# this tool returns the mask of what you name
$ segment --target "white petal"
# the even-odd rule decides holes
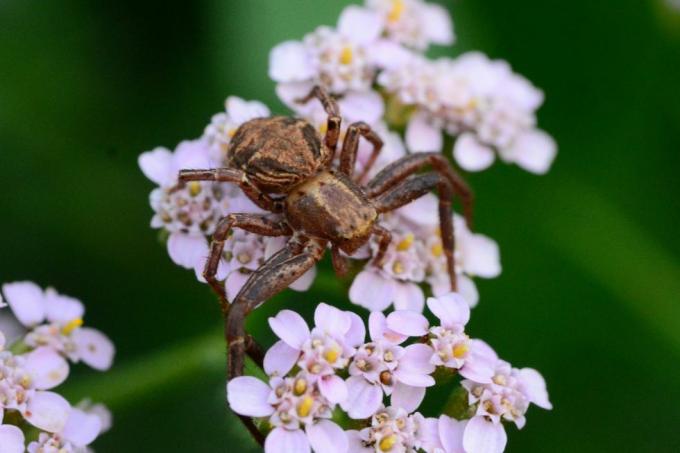
[[[54,433],[61,431],[65,425],[71,411],[71,407],[65,399],[56,393],[47,391],[36,391],[28,402],[26,411],[23,417],[30,423],[41,430]]]
[[[300,351],[289,346],[284,341],[280,340],[273,345],[266,353],[264,359],[264,369],[267,375],[285,376],[293,367],[297,361],[300,355]]]
[[[115,347],[109,338],[98,330],[84,327],[78,329],[73,332],[73,339],[77,346],[80,358],[84,363],[97,370],[103,371],[107,370],[111,367],[115,353]]]
[[[391,396],[391,405],[395,407],[400,407],[409,413],[415,411],[420,405],[425,397],[426,391],[426,387],[417,387],[408,385],[398,381],[394,386],[393,392]]]
[[[495,159],[494,151],[491,148],[480,143],[472,133],[463,133],[456,141],[453,151],[453,155],[457,163],[464,169],[468,171],[480,171],[489,167]]]
[[[174,152],[172,167],[172,171],[175,180],[179,171],[183,169],[201,169],[211,167],[210,148],[208,141],[202,138],[191,140],[184,140],[178,144]]]
[[[471,309],[473,308],[478,304],[479,300],[479,293],[475,284],[473,280],[465,275],[457,275],[458,290],[459,294],[461,294]]]
[[[439,202],[437,196],[431,193],[429,193],[407,204],[396,211],[400,216],[404,216],[410,221],[418,225],[422,225],[426,227],[439,228],[438,204]]]
[[[316,276],[316,267],[314,266],[308,270],[295,281],[289,285],[289,289],[290,288],[296,291],[302,292],[306,291],[310,288],[314,281]]]
[[[226,101],[226,110],[228,115],[233,122],[239,125],[255,118],[261,118],[270,116],[270,112],[267,106],[258,101],[246,101],[241,98],[234,96],[229,96]]]
[[[299,430],[290,431],[280,427],[278,427],[270,432],[265,441],[264,453],[310,453],[310,447],[307,437],[303,431],[298,429]]]
[[[238,414],[253,417],[264,417],[272,414],[274,411],[273,407],[268,403],[268,398],[272,390],[268,385],[256,378],[248,376],[235,377],[227,383],[227,397],[229,405],[233,411]]]
[[[310,331],[304,319],[298,314],[290,310],[282,310],[274,317],[269,317],[269,325],[276,335],[293,348],[301,349],[304,342],[310,337]]]
[[[348,439],[348,451],[352,453],[375,453],[375,449],[368,447],[366,447],[361,436],[360,432],[355,430],[349,430],[345,432]]]
[[[438,152],[442,150],[443,142],[443,137],[441,129],[431,123],[428,118],[427,114],[419,112],[412,117],[407,126],[406,135],[406,142],[408,147],[411,152]]]
[[[371,44],[368,51],[368,58],[371,63],[381,68],[388,69],[398,69],[414,58],[414,54],[403,46],[396,42],[388,39],[379,39]]]
[[[338,376],[334,375],[322,376],[318,383],[319,389],[322,395],[333,404],[339,404],[346,400],[348,396],[348,390],[345,381]]]
[[[308,80],[314,77],[315,73],[313,64],[309,55],[303,43],[299,41],[286,41],[274,47],[270,53],[269,60],[269,77],[277,82],[295,82]]]
[[[44,390],[53,388],[61,384],[67,377],[69,373],[69,364],[61,355],[51,348],[47,347],[41,347],[25,355],[26,360],[25,367],[31,377],[34,386],[38,389]]]
[[[394,300],[393,302],[395,310],[411,310],[419,313],[423,310],[425,302],[425,296],[421,287],[417,284],[410,282],[395,282]]]
[[[351,322],[350,328],[347,332],[345,336],[345,345],[352,347],[357,347],[364,343],[365,338],[366,334],[366,330],[362,318],[355,313],[347,311],[348,316],[349,315]]]
[[[77,446],[82,447],[88,445],[95,440],[100,433],[102,426],[100,418],[94,414],[89,414],[77,408],[73,408],[70,414],[67,422],[60,434],[65,439]]]
[[[443,414],[439,419],[438,425],[439,437],[446,453],[465,453],[463,445],[463,434],[468,421],[459,421]]]
[[[140,155],[138,159],[138,163],[145,176],[157,184],[162,187],[168,187],[173,185],[178,175],[173,172],[172,161],[172,155],[171,151],[163,147],[157,147],[151,151],[145,152]]]
[[[5,284],[2,287],[5,298],[16,318],[25,326],[32,326],[43,322],[45,318],[46,305],[45,295],[42,289],[32,282],[24,281]]]
[[[338,102],[340,110],[343,116],[343,120],[349,123],[363,121],[369,124],[374,124],[383,116],[384,110],[384,102],[382,96],[374,91],[361,92],[351,91],[344,95]]]
[[[444,45],[452,44],[454,40],[453,26],[449,12],[442,6],[430,3],[422,5],[424,14],[423,21],[425,25],[425,33],[429,41],[435,44]]]
[[[71,297],[59,294],[53,288],[48,288],[45,292],[45,303],[46,317],[48,321],[60,323],[64,324],[75,319],[83,318],[84,314],[84,305],[78,300]]]
[[[544,379],[540,373],[534,369],[530,368],[524,368],[519,371],[519,377],[523,392],[525,393],[530,401],[540,407],[548,410],[552,409],[552,405],[549,400],[546,384]]]
[[[468,322],[470,315],[470,310],[467,301],[458,293],[451,292],[436,298],[428,298],[427,303],[428,307],[432,313],[440,319],[442,326],[448,327],[457,326],[464,326]]]
[[[469,275],[474,276],[479,276],[485,278],[495,278],[501,273],[500,254],[498,244],[490,238],[481,234],[471,234],[463,235],[465,239],[459,240],[458,249],[461,255],[461,260],[464,272]]]
[[[398,333],[409,336],[420,336],[424,335],[428,332],[429,324],[428,320],[419,312],[407,310],[399,310],[389,314],[386,319],[387,327],[392,330]]]
[[[322,420],[306,428],[307,435],[312,448],[315,453],[344,453],[348,451],[349,445],[348,439],[344,431],[336,424],[329,420]]]
[[[0,453],[23,453],[26,449],[24,444],[25,440],[23,432],[18,427],[11,425],[0,425]]]
[[[225,282],[225,287],[227,298],[231,303],[248,280],[252,274],[242,272],[235,270],[228,275]]]
[[[328,334],[338,339],[342,338],[349,329],[352,322],[348,313],[324,303],[320,303],[317,307],[314,314],[315,325]]]
[[[300,115],[306,118],[315,118],[315,112],[319,112],[323,111],[320,105],[316,102],[311,101],[307,103],[303,104],[296,102],[297,100],[306,96],[311,90],[315,83],[308,81],[302,82],[290,82],[277,84],[276,89],[277,95],[282,102],[291,109]]]
[[[366,44],[376,40],[382,32],[383,24],[379,15],[374,11],[358,6],[352,5],[345,8],[342,12],[339,19],[337,29],[343,36],[357,43]]]
[[[536,174],[545,174],[550,168],[557,154],[557,146],[553,138],[542,130],[531,130],[519,136],[508,150],[501,150],[502,157],[506,160],[515,163],[526,170]]]
[[[382,276],[376,270],[368,269],[360,272],[355,278],[350,288],[349,297],[352,302],[373,311],[384,311],[392,302],[395,289],[390,280]]]
[[[399,344],[406,340],[408,337],[392,330],[387,327],[386,318],[382,312],[372,312],[369,316],[369,328],[370,336],[373,341],[386,341],[393,344]]]
[[[346,382],[348,393],[348,398],[340,406],[347,412],[348,416],[354,419],[363,419],[371,417],[379,408],[382,403],[383,392],[380,386],[371,384],[360,376],[352,376]]]
[[[173,262],[187,269],[191,269],[195,267],[197,262],[202,259],[207,259],[209,252],[207,240],[204,236],[194,236],[182,233],[173,233],[169,236],[167,244],[168,252]]]
[[[507,435],[501,423],[496,424],[485,419],[484,417],[478,416],[471,418],[465,428],[463,436],[463,443],[465,451],[469,453],[499,453],[503,452],[507,441]]]
[[[399,361],[399,365],[395,371],[395,375],[399,381],[412,386],[425,387],[434,385],[435,381],[430,374],[434,372],[435,366],[430,363],[431,358],[434,351],[427,344],[413,344],[405,347],[405,352]]]

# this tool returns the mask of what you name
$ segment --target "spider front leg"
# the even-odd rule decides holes
[[[310,101],[311,99],[316,98],[321,102],[325,112],[328,116],[327,125],[324,141],[326,146],[331,150],[330,159],[332,160],[336,150],[340,134],[341,124],[341,119],[338,106],[334,98],[328,94],[328,92],[319,86],[314,86],[310,92],[304,97],[296,100],[299,104],[304,104]]]
[[[383,213],[392,211],[428,193],[433,189],[437,187],[439,199],[439,215],[442,247],[446,258],[451,290],[457,291],[457,282],[455,270],[454,252],[455,248],[452,213],[452,199],[454,195],[454,190],[450,181],[439,173],[428,173],[409,177],[396,186],[373,198],[373,202],[378,212]]]
[[[228,308],[224,285],[217,280],[216,275],[226,240],[232,228],[239,228],[249,232],[271,237],[284,236],[292,234],[290,227],[283,221],[275,221],[262,214],[234,213],[236,214],[230,214],[220,220],[213,235],[210,250],[210,254],[204,268],[203,275],[206,280],[220,299],[223,311],[226,315]]]
[[[381,138],[371,129],[369,125],[363,122],[356,122],[349,126],[344,140],[340,158],[340,164],[339,171],[352,178],[358,150],[360,137],[363,137],[371,143],[373,147],[372,153],[361,174],[354,180],[359,181],[364,179],[374,164],[384,144]]]
[[[458,175],[444,156],[438,153],[415,153],[402,158],[392,163],[379,172],[366,186],[366,192],[369,197],[376,197],[396,186],[410,176],[416,173],[429,164],[436,172],[448,181],[453,190],[461,199],[464,214],[468,227],[472,228],[473,216],[474,195],[464,180]]]

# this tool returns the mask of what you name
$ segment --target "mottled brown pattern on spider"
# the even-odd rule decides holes
[[[229,346],[229,379],[243,374],[245,355],[257,357],[254,342],[245,342],[244,319],[251,311],[295,281],[320,260],[327,248],[331,248],[333,265],[339,275],[347,269],[346,258],[339,252],[351,253],[368,242],[371,236],[378,238],[379,249],[374,260],[381,261],[392,235],[378,224],[379,214],[394,210],[437,188],[438,193],[441,237],[452,289],[456,288],[453,254],[454,242],[451,208],[454,194],[461,196],[469,224],[471,216],[472,196],[467,186],[454,171],[445,157],[437,153],[418,153],[406,156],[390,164],[363,186],[359,181],[370,169],[382,147],[382,140],[366,123],[356,123],[349,125],[337,169],[331,168],[339,136],[341,120],[335,100],[317,86],[301,102],[306,102],[315,97],[320,100],[328,116],[326,133],[323,139],[312,125],[303,120],[284,117],[260,118],[246,122],[237,131],[232,140],[228,154],[228,167],[202,170],[181,170],[179,177],[180,185],[190,181],[223,181],[237,184],[250,199],[264,210],[282,215],[274,221],[265,214],[232,213],[220,221],[212,239],[210,255],[203,272],[206,280],[220,297],[226,318],[225,332]],[[230,305],[227,301],[223,283],[217,280],[216,275],[225,240],[231,228],[239,228],[265,236],[291,236],[286,246],[270,258],[252,274]],[[360,178],[353,175],[360,136],[375,148]],[[419,174],[426,165],[432,167],[432,172]],[[255,426],[244,420],[252,431]]]

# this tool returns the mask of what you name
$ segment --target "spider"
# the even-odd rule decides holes
[[[348,126],[336,169],[332,167],[340,134],[341,119],[336,101],[324,90],[316,85],[308,95],[297,101],[304,104],[315,98],[321,102],[328,117],[324,138],[306,120],[280,116],[254,119],[241,125],[233,136],[227,155],[228,167],[212,169],[186,169],[179,172],[179,186],[191,181],[213,181],[235,183],[259,208],[280,215],[276,220],[265,214],[233,213],[220,220],[214,233],[203,276],[220,298],[225,316],[225,333],[228,344],[228,379],[243,375],[246,354],[262,357],[253,339],[245,333],[244,322],[247,315],[261,304],[286,288],[319,261],[330,245],[333,267],[338,274],[343,274],[347,267],[345,254],[350,255],[376,235],[379,247],[374,260],[379,265],[391,240],[390,232],[378,224],[380,214],[395,210],[436,188],[438,192],[441,238],[452,290],[457,289],[453,255],[454,240],[451,210],[453,195],[460,195],[469,225],[472,212],[472,193],[443,156],[437,153],[414,153],[391,163],[364,185],[360,183],[369,172],[383,146],[382,140],[366,123],[357,122]],[[248,280],[229,305],[224,287],[215,277],[225,241],[233,227],[265,236],[290,236],[286,246],[266,261]],[[354,171],[360,136],[372,144],[372,153],[361,175],[355,178]],[[418,173],[429,164],[434,172]]]

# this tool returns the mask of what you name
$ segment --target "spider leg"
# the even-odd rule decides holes
[[[438,173],[431,172],[412,176],[404,180],[399,184],[374,198],[373,202],[378,212],[382,213],[394,210],[428,193],[434,188],[438,188],[439,204],[439,216],[442,246],[446,259],[452,292],[457,290],[457,284],[454,259],[453,255],[455,247],[452,214],[451,208],[454,189],[449,179]]]
[[[273,296],[282,291],[320,260],[325,249],[325,244],[314,241],[299,243],[292,239],[285,247],[274,255],[257,270],[251,276],[233,301],[225,321],[225,329],[229,350],[228,380],[243,375],[246,348],[246,338],[244,323],[246,316],[254,309]]]
[[[292,234],[290,227],[283,221],[275,221],[262,214],[236,213],[228,215],[220,220],[213,235],[210,250],[210,254],[205,264],[203,275],[206,280],[220,299],[223,312],[227,312],[229,307],[225,292],[224,285],[217,280],[216,275],[226,239],[233,228],[238,228],[264,236],[283,236]]]
[[[383,146],[383,140],[364,122],[356,122],[349,126],[346,133],[340,157],[340,164],[339,171],[352,178],[359,144],[360,137],[363,137],[371,143],[373,147],[373,151],[367,163],[360,176],[355,180],[361,181],[366,175],[375,162]]]
[[[346,257],[342,255],[338,247],[334,246],[331,249],[332,266],[333,266],[335,273],[338,277],[342,277],[346,275],[348,271],[348,262]]]
[[[466,222],[472,229],[474,196],[467,184],[455,171],[445,157],[438,153],[415,153],[402,158],[389,165],[379,172],[366,186],[366,192],[369,197],[377,197],[428,165],[432,166],[434,170],[449,182],[454,191],[461,199]]]
[[[278,213],[283,212],[283,202],[274,199],[259,189],[249,181],[247,175],[241,170],[224,167],[226,168],[206,169],[190,169],[180,170],[178,178],[178,183],[171,191],[177,190],[185,186],[187,182],[196,181],[230,182],[238,185],[247,197],[260,208],[271,212]]]
[[[375,256],[374,261],[377,266],[382,266],[384,259],[386,251],[392,240],[392,234],[386,229],[376,224],[373,227],[373,234],[379,237],[378,247],[378,251]]]
[[[341,119],[338,106],[334,98],[328,94],[329,93],[318,85],[313,87],[311,91],[304,97],[296,100],[296,102],[303,104],[309,102],[312,98],[316,98],[321,102],[326,113],[328,115],[326,132],[324,139],[325,145],[332,151],[330,154],[330,159],[332,160],[336,150],[340,134],[341,124]]]

